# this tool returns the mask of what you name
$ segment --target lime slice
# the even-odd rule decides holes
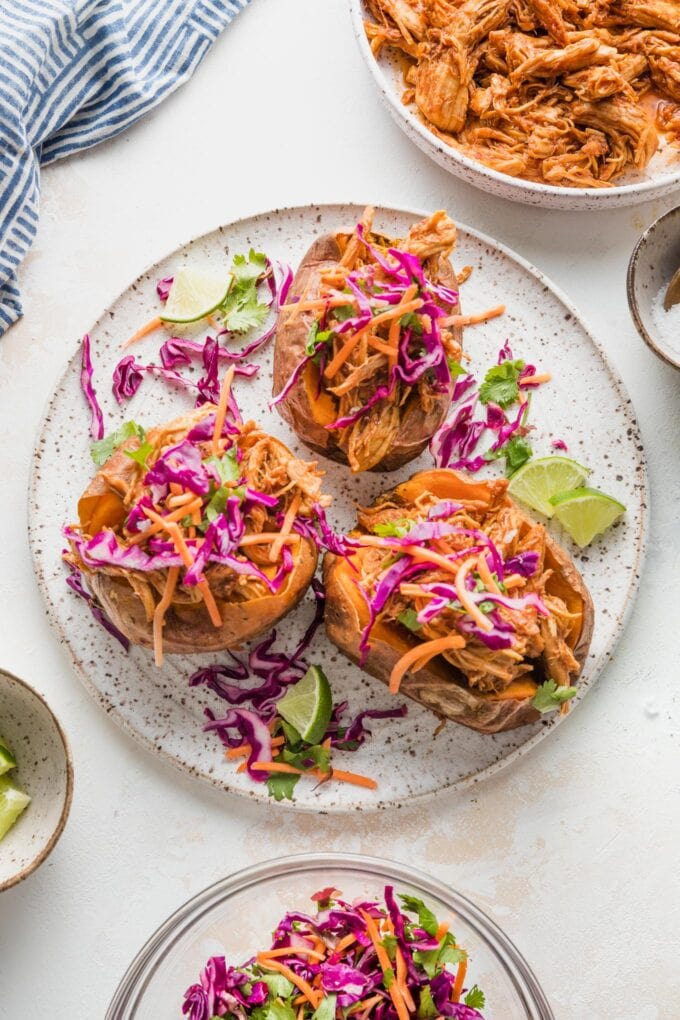
[[[291,686],[277,704],[277,709],[280,716],[296,730],[307,743],[316,744],[322,740],[328,727],[332,711],[332,693],[328,680],[320,667],[314,665],[309,667],[308,671],[295,685]]]
[[[575,542],[581,547],[588,545],[597,535],[602,533],[619,517],[626,511],[625,506],[615,499],[597,490],[588,488],[577,488],[570,491],[562,492],[551,498],[555,516]]]
[[[557,494],[582,486],[589,473],[589,469],[569,458],[558,456],[549,456],[530,461],[513,475],[508,488],[510,495],[548,517],[552,517],[555,511],[550,499]]]
[[[0,776],[12,769],[16,767],[17,763],[13,754],[7,746],[0,740]]]
[[[232,274],[228,271],[211,267],[186,267],[179,270],[174,278],[161,319],[173,323],[191,323],[204,318],[213,312],[225,301],[233,280]]]
[[[9,778],[3,775],[0,779],[0,839],[1,841],[30,802],[31,798],[17,787]]]

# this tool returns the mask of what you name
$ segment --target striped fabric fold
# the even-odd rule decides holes
[[[38,221],[40,166],[109,139],[130,126],[188,79],[225,26],[249,0],[0,0],[0,335],[23,314],[16,273],[35,236]]]

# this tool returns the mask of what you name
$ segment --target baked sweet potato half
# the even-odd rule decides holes
[[[235,423],[211,403],[193,412],[124,441],[99,469],[78,503],[78,524],[66,530],[71,549],[68,559],[79,571],[111,623],[133,644],[154,648],[159,665],[165,652],[188,654],[233,648],[267,631],[298,603],[310,584],[317,565],[317,547],[311,525],[316,511],[321,513],[330,500],[321,494],[321,474],[313,464],[295,458],[283,443],[260,430],[253,422]]]
[[[353,545],[347,558],[327,553],[323,564],[327,598],[326,627],[329,638],[346,655],[372,675],[438,714],[484,733],[494,733],[536,721],[540,716],[533,702],[540,686],[551,680],[564,699],[581,672],[593,632],[593,603],[580,575],[567,553],[553,540],[542,525],[531,520],[507,495],[507,481],[474,482],[451,470],[435,469],[418,473],[359,513],[357,529],[350,534]]]
[[[462,335],[457,280],[449,258],[456,241],[456,225],[441,211],[414,225],[404,240],[391,240],[371,230],[373,211],[369,208],[353,233],[325,235],[313,242],[295,276],[286,303],[279,311],[273,367],[273,394],[280,413],[310,450],[349,465],[354,472],[394,470],[418,456],[447,415],[453,391],[451,364],[460,360]]]

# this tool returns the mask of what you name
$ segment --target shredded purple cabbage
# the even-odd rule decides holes
[[[97,440],[102,439],[105,433],[103,414],[93,386],[93,366],[91,358],[91,347],[89,334],[85,334],[82,341],[81,352],[81,362],[80,385],[89,407],[91,415],[90,432],[92,439]]]

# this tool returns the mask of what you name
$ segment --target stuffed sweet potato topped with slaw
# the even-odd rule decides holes
[[[78,503],[78,524],[66,529],[71,551],[66,557],[82,577],[111,624],[130,642],[155,649],[158,665],[165,652],[186,654],[232,648],[267,631],[301,600],[313,577],[318,555],[312,522],[330,501],[321,492],[321,472],[312,464],[295,458],[285,446],[253,423],[236,421],[225,413],[225,400],[219,406],[209,403],[164,425],[127,438],[102,465]]]
[[[349,465],[354,472],[395,469],[419,455],[446,416],[453,392],[453,380],[461,354],[460,311],[456,277],[449,258],[456,241],[456,225],[441,211],[414,225],[404,240],[392,240],[372,230],[373,209],[368,209],[354,231],[318,237],[304,257],[278,318],[273,373],[274,402],[308,448]]]
[[[418,473],[360,512],[357,529],[349,536],[352,546],[345,557],[328,554],[324,562],[327,603],[326,626],[330,640],[368,672],[444,717],[486,733],[508,729],[539,719],[535,696],[541,685],[552,684],[556,690],[569,692],[581,672],[592,634],[593,607],[590,595],[572,561],[541,525],[533,521],[508,497],[506,480],[475,482],[444,468]]]

